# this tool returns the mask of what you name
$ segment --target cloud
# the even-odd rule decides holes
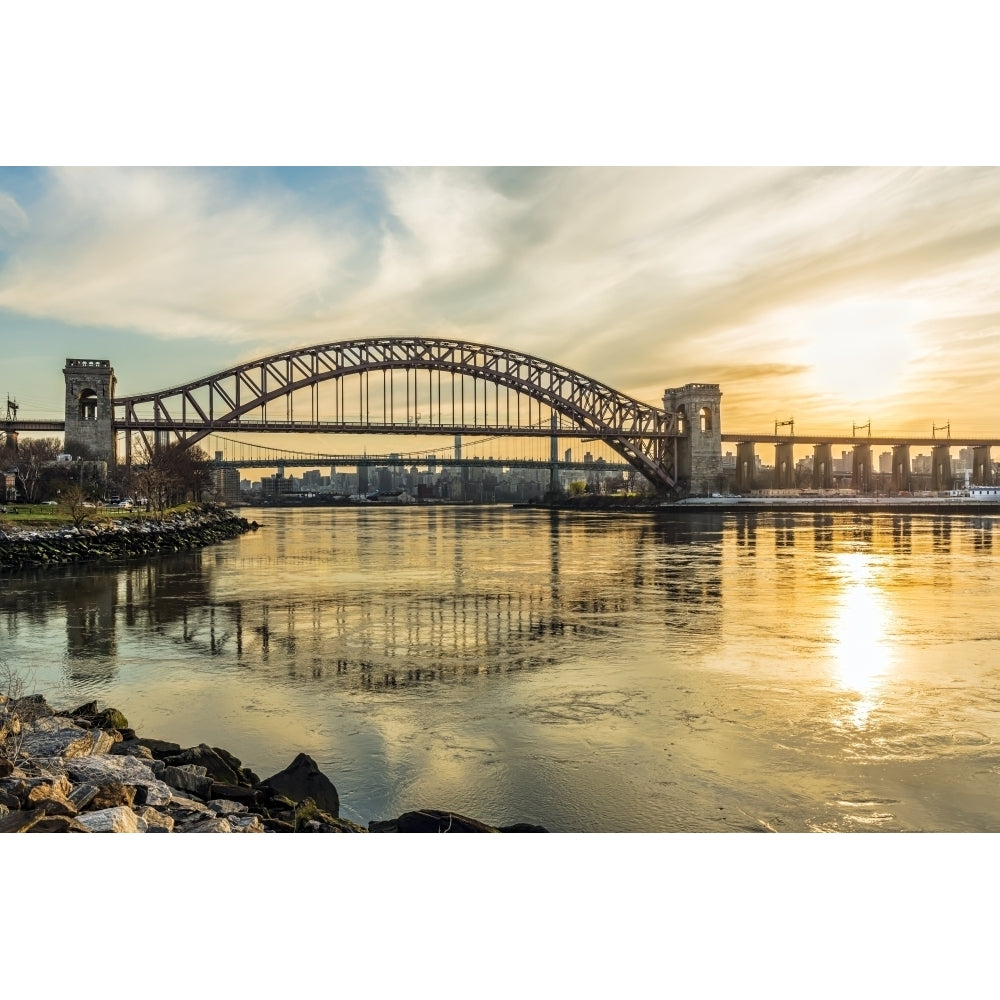
[[[349,237],[326,228],[297,205],[276,196],[243,199],[216,174],[193,170],[53,170],[47,194],[31,209],[31,224],[17,243],[0,278],[0,306],[32,316],[48,316],[72,323],[133,329],[159,336],[245,338],[264,328],[280,326],[284,317],[312,307],[317,295],[337,288],[339,272],[355,248]]]
[[[13,236],[19,236],[28,229],[28,219],[23,209],[12,196],[0,191],[0,229]]]

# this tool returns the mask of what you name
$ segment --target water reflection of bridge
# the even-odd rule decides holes
[[[322,680],[353,687],[374,689],[466,681],[491,674],[537,670],[629,638],[634,614],[649,604],[667,628],[711,634],[721,598],[719,516],[706,514],[673,521],[652,521],[631,527],[641,558],[618,565],[600,565],[592,574],[567,576],[563,567],[569,549],[587,544],[576,527],[555,516],[549,521],[548,572],[527,582],[513,573],[505,590],[490,589],[464,577],[460,545],[450,553],[455,578],[438,591],[340,588],[324,594],[237,598],[216,596],[216,564],[226,557],[210,550],[166,556],[134,565],[65,568],[44,574],[24,574],[19,585],[0,594],[0,620],[13,635],[21,622],[65,623],[68,681],[99,683],[113,680],[141,643],[145,659],[203,658],[205,669],[248,669],[253,683]],[[278,546],[274,556],[287,569],[330,568],[327,555],[283,555]],[[240,559],[239,567],[249,574],[253,559]],[[432,534],[425,539],[428,552],[437,544]]]

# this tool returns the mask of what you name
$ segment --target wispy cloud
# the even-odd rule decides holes
[[[195,171],[82,169],[53,171],[47,194],[33,207],[30,222],[0,277],[0,306],[34,316],[50,316],[66,322],[127,328],[158,336],[248,339],[280,324],[289,316],[310,308],[315,292],[337,286],[338,267],[348,258],[354,246],[348,234],[330,231],[300,207],[272,196],[246,201],[215,174]]]

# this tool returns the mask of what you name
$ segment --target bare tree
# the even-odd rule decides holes
[[[4,661],[0,659],[0,755],[13,762],[17,761],[20,756],[27,727],[39,717],[40,699],[25,695],[24,678]]]
[[[90,499],[90,495],[87,490],[76,484],[70,484],[61,491],[59,501],[59,507],[66,515],[70,517],[75,527],[80,528],[92,515],[94,506]]]
[[[31,504],[39,499],[39,487],[48,467],[53,464],[61,450],[61,442],[55,438],[38,438],[19,442],[16,452],[16,472],[21,482],[25,498]]]
[[[189,499],[200,500],[202,492],[210,482],[207,455],[198,447],[187,448],[181,443],[141,449],[137,465],[133,467],[133,476],[136,484],[157,511]]]

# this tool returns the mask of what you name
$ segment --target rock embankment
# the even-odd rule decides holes
[[[121,712],[91,702],[69,712],[55,712],[41,695],[15,699],[0,696],[0,832],[158,832],[162,833],[367,832],[544,832],[543,828],[522,824],[501,829],[448,811],[428,810],[409,812],[391,821],[372,821],[367,828],[340,817],[340,801],[337,789],[307,754],[299,754],[285,770],[262,780],[226,750],[204,744],[188,748],[163,740],[138,737]]]
[[[0,572],[100,560],[113,561],[200,548],[255,530],[260,526],[223,508],[205,505],[196,510],[168,515],[161,520],[133,520],[121,519],[89,523],[80,527],[63,527],[51,530],[0,530]]]

